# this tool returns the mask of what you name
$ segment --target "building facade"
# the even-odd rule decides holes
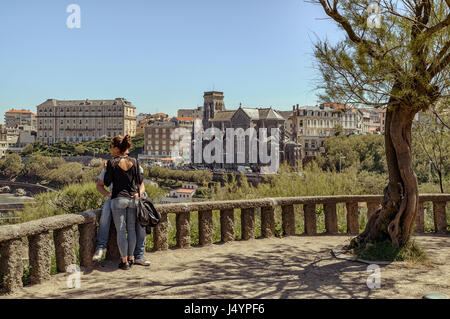
[[[210,128],[219,128],[223,137],[223,158],[222,163],[206,163],[203,158],[201,165],[205,165],[215,168],[222,168],[235,170],[240,166],[248,166],[254,171],[260,172],[263,166],[271,165],[261,161],[260,156],[259,143],[256,143],[256,148],[251,151],[257,153],[250,156],[250,139],[247,133],[243,136],[237,133],[240,128],[242,132],[248,132],[248,129],[253,129],[256,134],[256,139],[259,141],[261,137],[259,130],[261,128],[266,129],[267,137],[271,137],[271,128],[279,129],[279,138],[278,143],[280,164],[289,158],[289,163],[296,163],[294,157],[301,156],[297,148],[291,146],[286,149],[285,144],[287,140],[285,134],[285,118],[272,108],[249,108],[240,106],[235,110],[226,110],[225,107],[223,92],[212,91],[204,93],[203,119],[202,122],[204,131]],[[227,154],[228,150],[227,131],[228,127],[234,129],[233,142],[233,155]],[[207,140],[202,142],[202,149],[210,142]],[[267,143],[268,152],[271,152],[270,148],[271,144]],[[287,149],[291,154],[286,156]],[[233,159],[232,164],[228,159]]]
[[[24,109],[20,110],[11,109],[5,113],[4,118],[5,126],[7,127],[11,127],[11,128],[20,126],[29,128],[29,130],[34,131],[36,131],[37,118],[36,114],[32,113],[31,111],[27,110]]]
[[[177,116],[180,117],[191,117],[195,119],[202,119],[203,117],[204,108],[202,107],[198,107],[195,109],[179,109],[177,112]]]
[[[99,139],[103,137],[110,137],[129,134],[131,136],[136,136],[136,107],[124,98],[117,98],[113,100],[63,100],[49,99],[43,103],[37,106],[38,133],[37,139],[44,143],[54,143],[59,141],[72,142],[79,142]]]
[[[148,122],[144,129],[144,154],[140,154],[140,159],[145,160],[156,161],[165,159],[168,162],[175,164],[180,164],[190,160],[191,140],[193,125],[195,119],[191,117],[174,117],[170,119],[159,119]]]
[[[137,122],[136,129],[136,134],[144,134],[145,132],[145,128],[149,122],[158,121],[162,121],[168,119],[168,114],[162,113],[158,113],[154,114],[146,114],[145,118],[144,118]]]

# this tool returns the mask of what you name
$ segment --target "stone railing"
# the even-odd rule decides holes
[[[366,203],[368,218],[379,206],[383,196],[376,195],[351,195],[346,196],[290,197],[186,203],[155,205],[162,215],[160,222],[153,232],[154,250],[159,251],[169,249],[168,214],[176,214],[176,242],[178,248],[189,248],[191,243],[190,226],[190,212],[198,212],[199,242],[200,246],[206,246],[213,243],[213,211],[220,211],[221,242],[227,242],[235,240],[234,219],[235,208],[240,210],[241,230],[241,240],[249,240],[255,238],[255,217],[257,210],[261,220],[261,235],[267,238],[275,236],[275,207],[281,207],[282,229],[285,236],[296,235],[295,226],[296,218],[294,205],[303,205],[304,230],[306,235],[317,235],[316,207],[322,205],[325,218],[326,235],[338,234],[337,209],[336,205],[341,202],[346,206],[346,233],[351,234],[359,233],[359,216],[358,203]],[[93,266],[92,257],[94,253],[98,218],[101,210],[96,210],[79,213],[55,216],[15,225],[0,226],[0,274],[3,278],[3,291],[7,293],[12,292],[22,287],[24,243],[25,237],[28,242],[28,257],[30,268],[30,280],[32,284],[38,284],[50,278],[51,261],[53,253],[51,234],[52,232],[57,272],[65,272],[68,266],[76,263],[75,246],[78,236],[79,262],[81,267],[89,268]],[[416,233],[424,232],[424,203],[431,202],[433,207],[434,228],[436,233],[445,233],[447,228],[446,203],[450,201],[450,194],[425,194],[420,196],[419,212],[416,217]],[[108,259],[114,259],[119,257],[116,240],[115,227],[111,225],[107,256]]]

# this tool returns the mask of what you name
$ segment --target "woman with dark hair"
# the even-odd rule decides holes
[[[118,267],[127,271],[134,262],[134,253],[136,245],[136,199],[145,192],[143,180],[143,176],[139,170],[137,160],[128,156],[128,151],[131,147],[131,137],[127,134],[125,137],[119,136],[114,137],[111,141],[110,146],[111,154],[115,157],[107,162],[104,179],[104,185],[109,186],[112,182],[114,186],[111,195],[111,209],[113,218],[117,232],[117,242],[121,257],[121,262]]]

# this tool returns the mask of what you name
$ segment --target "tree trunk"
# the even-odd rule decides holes
[[[384,196],[381,207],[371,217],[368,221],[366,228],[361,234],[353,239],[347,248],[350,249],[360,247],[364,247],[367,243],[387,240],[391,241],[393,245],[402,246],[407,243],[410,238],[415,217],[418,207],[419,199],[417,178],[413,170],[413,166],[411,150],[411,132],[412,122],[416,113],[412,108],[398,105],[394,105],[392,109],[386,109],[385,130],[385,143],[386,155],[389,177],[389,182],[384,191]]]

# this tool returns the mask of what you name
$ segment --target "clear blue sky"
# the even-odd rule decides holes
[[[214,89],[224,91],[226,108],[235,109],[241,101],[247,107],[269,106],[289,110],[292,104],[313,104],[317,103],[314,85],[318,75],[313,66],[312,49],[316,36],[335,40],[343,35],[330,20],[325,20],[321,7],[299,0],[52,0],[9,0],[0,2],[0,102],[1,122],[3,122],[3,113],[12,107],[36,110],[36,106],[48,98],[65,99],[104,99],[125,97],[137,107],[137,112],[164,112],[174,115],[178,108],[192,108],[203,103],[202,92]],[[67,29],[67,6],[72,3],[81,6],[81,29]]]

